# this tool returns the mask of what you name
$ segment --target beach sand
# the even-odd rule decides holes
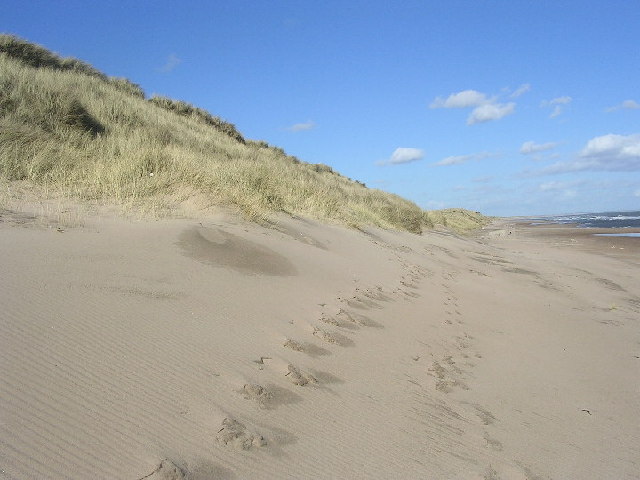
[[[488,479],[636,479],[640,477],[640,280],[639,238],[595,238],[575,229],[501,222],[465,239],[445,232],[426,232],[423,236],[372,229],[360,231],[283,217],[269,229],[223,214],[203,220],[132,221],[106,216],[85,218],[83,226],[65,228],[45,219],[8,211],[0,212],[0,479]]]

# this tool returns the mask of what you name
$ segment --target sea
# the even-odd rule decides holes
[[[574,224],[577,228],[620,229],[640,229],[640,211],[635,211],[615,212],[582,213],[546,216],[539,216],[532,220],[534,224],[546,224],[550,223],[559,224]],[[594,234],[600,236],[611,236],[640,237],[640,233],[623,233],[618,232],[614,233],[600,233]]]

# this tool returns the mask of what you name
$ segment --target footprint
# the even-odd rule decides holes
[[[304,386],[310,383],[318,384],[318,380],[314,376],[309,373],[304,373],[299,370],[296,366],[289,364],[288,367],[288,373],[284,376],[288,376],[294,385]]]
[[[372,326],[372,321],[365,316],[355,313],[350,313],[345,310],[340,308],[338,313],[335,316],[342,320],[361,326]]]
[[[319,320],[323,322],[324,323],[329,324],[335,326],[340,326],[340,323],[334,318],[323,314],[320,318]]]
[[[185,471],[176,465],[171,461],[165,458],[156,469],[148,475],[141,477],[137,480],[184,480],[186,477],[187,479]]]
[[[400,283],[402,286],[413,289],[417,289],[418,287],[417,285],[411,282],[405,281],[406,280],[401,280]]]
[[[359,288],[356,288],[356,292],[372,300],[383,301],[388,301],[391,299],[383,293],[382,288],[378,286],[374,289],[368,288],[363,289]]]
[[[351,346],[354,344],[353,341],[337,333],[331,333],[317,327],[314,327],[313,335],[328,343],[340,346]]]
[[[222,427],[218,432],[217,437],[217,441],[225,445],[234,447],[241,450],[250,450],[254,448],[259,448],[267,446],[267,442],[262,435],[248,432],[245,426],[236,420],[228,418],[225,418],[222,423]]]
[[[486,441],[486,446],[494,450],[498,451],[502,451],[503,449],[503,444],[499,441],[490,437],[486,432],[483,439]]]
[[[292,349],[292,350],[300,352],[304,352],[305,350],[304,346],[296,341],[291,339],[286,339],[283,345],[286,348]]]
[[[434,372],[435,376],[440,379],[444,379],[446,375],[446,370],[442,367],[438,361],[434,361],[432,364],[432,367],[428,370]]]
[[[418,293],[410,291],[407,291],[400,288],[398,288],[394,290],[394,293],[408,297],[417,298],[421,296]]]
[[[381,306],[372,300],[367,298],[362,298],[358,295],[354,295],[349,298],[339,297],[336,299],[347,304],[349,307],[361,309],[369,309],[374,308],[378,309],[382,308]]]
[[[245,384],[239,393],[243,395],[245,399],[251,400],[256,402],[262,407],[267,407],[270,401],[273,397],[273,394],[266,389],[260,385],[256,384]]]
[[[500,480],[500,476],[499,478],[498,473],[490,464],[489,466],[485,471],[483,476],[483,480]]]
[[[295,351],[304,353],[312,357],[331,355],[331,351],[321,347],[309,342],[301,343],[291,339],[287,339],[284,343],[283,346],[290,349]]]
[[[339,344],[339,342],[336,336],[326,331],[316,327],[314,327],[313,335],[314,335],[326,342],[332,344]]]
[[[432,362],[432,367],[428,369],[428,372],[433,372],[429,374],[436,378],[436,390],[446,393],[450,393],[454,387],[458,387],[468,391],[469,387],[461,379],[456,377],[455,375],[461,375],[462,371],[456,366],[451,356],[446,356],[443,361],[448,367],[446,367],[437,361]]]
[[[493,424],[496,420],[496,419],[492,413],[479,405],[473,405],[476,410],[476,414],[480,419],[484,425],[489,425]]]

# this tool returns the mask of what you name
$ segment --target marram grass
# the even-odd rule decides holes
[[[82,61],[62,58],[44,48],[10,35],[0,35],[0,178],[8,182],[20,180],[75,199],[111,202],[158,215],[169,212],[191,197],[205,199],[208,206],[222,205],[235,207],[253,220],[266,220],[275,212],[308,216],[358,227],[368,225],[418,232],[437,223],[446,224],[448,215],[423,211],[415,204],[398,196],[374,189],[340,175],[325,165],[307,164],[264,142],[245,140],[233,125],[187,103],[162,97],[147,99],[139,86],[123,78],[108,77]],[[463,230],[484,223],[484,217],[469,213],[457,216],[451,228]]]

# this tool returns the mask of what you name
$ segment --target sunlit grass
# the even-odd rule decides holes
[[[439,222],[457,228],[459,221],[439,220],[402,197],[371,188],[338,174],[326,165],[307,164],[264,142],[245,140],[232,124],[186,103],[161,97],[146,99],[140,87],[126,79],[109,77],[83,62],[73,59],[63,59],[43,48],[8,35],[0,35],[0,176],[6,181],[27,181],[40,186],[45,191],[75,199],[117,203],[125,208],[154,215],[189,214],[180,210],[190,197],[206,199],[204,207],[233,206],[252,220],[265,221],[275,212],[308,216],[358,227],[368,225],[418,232]]]

